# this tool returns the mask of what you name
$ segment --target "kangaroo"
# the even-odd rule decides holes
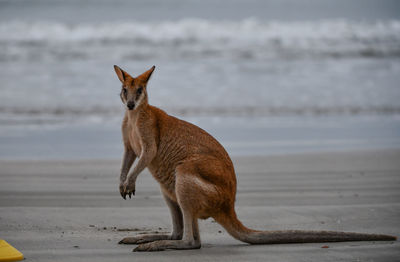
[[[192,124],[169,115],[160,109],[148,104],[147,84],[154,70],[155,66],[135,78],[117,66],[113,67],[122,84],[121,99],[126,108],[122,124],[122,135],[124,147],[124,154],[121,168],[119,189],[121,196],[125,199],[135,194],[135,183],[138,176],[146,167],[158,182],[172,217],[173,226],[171,234],[142,234],[122,239],[119,244],[140,244],[132,251],[159,251],[167,249],[199,249],[201,245],[198,223],[198,219],[206,219],[211,217],[226,229],[229,234],[238,240],[251,244],[315,243],[320,242],[365,241],[387,241],[396,240],[396,237],[388,235],[325,231],[301,231],[297,230],[277,231],[260,231],[247,228],[238,219],[234,208],[236,191],[236,180],[234,166],[228,154],[220,143],[204,130]],[[128,173],[137,157],[137,162],[130,173]]]

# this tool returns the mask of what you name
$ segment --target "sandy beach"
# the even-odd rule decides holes
[[[119,160],[17,161],[1,160],[0,166],[0,236],[20,250],[29,261],[233,261],[400,261],[400,242],[362,242],[274,245],[251,246],[233,239],[226,231],[211,219],[200,222],[202,245],[201,250],[155,252],[151,253],[132,253],[133,246],[117,245],[121,238],[143,232],[169,232],[170,219],[168,210],[164,203],[156,183],[147,171],[139,177],[134,198],[124,201],[117,191]],[[378,151],[360,151],[341,153],[298,154],[275,156],[235,157],[234,161],[238,180],[238,190],[236,208],[239,217],[245,225],[257,229],[297,229],[334,230],[389,234],[400,236],[400,150],[382,150]]]

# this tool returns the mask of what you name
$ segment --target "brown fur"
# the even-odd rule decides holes
[[[219,223],[235,238],[251,244],[266,244],[320,242],[390,240],[396,240],[393,236],[339,232],[321,231],[255,231],[244,226],[237,218],[234,208],[236,189],[236,180],[234,168],[231,159],[220,143],[199,127],[169,115],[162,110],[148,104],[146,85],[153,71],[155,66],[135,79],[118,67],[114,66],[117,74],[123,85],[121,93],[121,99],[125,105],[134,105],[133,109],[127,107],[122,125],[122,133],[125,152],[121,170],[120,189],[121,196],[125,199],[135,193],[135,181],[140,172],[147,167],[153,176],[159,183],[165,199],[171,211],[173,222],[173,231],[171,235],[148,234],[125,238],[119,243],[128,244],[140,244],[134,251],[153,251],[169,249],[193,249],[201,246],[197,220],[212,217]],[[129,175],[127,175],[134,161],[138,156],[138,161]]]

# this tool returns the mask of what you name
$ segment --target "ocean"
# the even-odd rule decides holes
[[[284,154],[301,152],[393,148],[400,148],[400,2],[392,0],[374,1],[370,0],[338,1],[318,0],[227,1],[161,0],[142,1],[70,0],[0,0],[0,158],[8,159],[23,158],[31,159],[76,158],[119,158],[122,153],[119,127],[124,109],[119,98],[120,84],[113,70],[114,63],[136,76],[156,64],[156,68],[148,87],[150,103],[172,114],[198,124],[218,138],[232,155],[270,154]]]

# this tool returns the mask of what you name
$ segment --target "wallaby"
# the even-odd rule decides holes
[[[135,78],[117,66],[113,67],[122,84],[121,99],[126,108],[122,126],[122,133],[124,148],[124,154],[121,168],[119,189],[122,197],[134,195],[136,178],[147,167],[153,176],[159,183],[163,195],[172,215],[173,229],[171,235],[163,234],[143,234],[122,239],[119,244],[139,244],[133,251],[159,251],[167,249],[196,249],[201,247],[200,236],[198,226],[198,219],[205,219],[212,217],[227,230],[230,235],[241,241],[252,244],[270,244],[357,241],[385,241],[396,240],[395,236],[346,232],[320,231],[300,231],[296,230],[280,231],[258,231],[247,228],[238,220],[234,207],[236,191],[236,180],[234,166],[228,154],[220,143],[204,130],[192,124],[169,115],[160,109],[148,104],[147,84],[156,66]],[[131,173],[129,171],[137,156],[138,160]]]

